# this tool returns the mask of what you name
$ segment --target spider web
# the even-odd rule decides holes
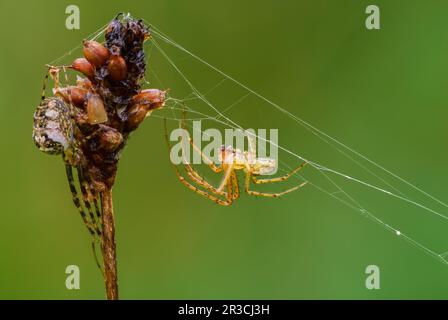
[[[302,153],[295,152],[292,148],[270,142],[286,154],[308,163],[321,177],[314,176],[306,177],[302,173],[294,176],[302,182],[306,181],[314,188],[361,214],[412,245],[447,265],[448,254],[445,243],[430,246],[405,231],[408,223],[400,223],[399,219],[390,218],[394,223],[388,221],[363,204],[362,196],[357,188],[342,186],[343,182],[350,182],[358,188],[363,187],[369,191],[374,191],[384,196],[397,200],[406,205],[406,210],[412,218],[421,213],[433,215],[426,225],[437,224],[448,220],[446,213],[447,204],[405,179],[389,170],[277,104],[219,69],[173,40],[154,25],[146,22],[151,28],[152,40],[151,45],[186,84],[191,91],[183,99],[173,99],[169,106],[173,110],[178,110],[186,106],[189,114],[194,114],[198,117],[187,120],[208,120],[224,127],[243,130],[251,125],[241,125],[228,115],[229,111],[236,106],[252,109],[254,100],[257,106],[263,105],[262,113],[266,111],[265,107],[269,107],[288,118],[335,152],[359,169],[359,175],[353,175],[330,166],[314,159],[313,155],[306,156]],[[218,76],[213,86],[196,85],[199,81],[186,74],[193,69],[194,62],[196,67],[207,69]],[[279,172],[288,173],[294,166],[287,164],[280,155],[279,160],[280,165]],[[159,64],[152,62],[149,68],[153,75],[163,85],[158,74],[152,69]],[[218,96],[222,94],[233,97],[226,104]],[[421,229],[413,231],[421,237],[425,236],[425,232]],[[229,87],[222,88],[226,82],[238,88],[230,90]],[[410,197],[407,193],[418,193],[420,197]],[[176,114],[170,120],[179,121],[180,116]],[[256,135],[257,139],[266,140],[266,138]],[[397,225],[404,224],[404,230]],[[208,89],[202,90],[198,89],[204,87]],[[219,90],[220,94],[213,94]],[[418,200],[413,198],[424,198]]]
[[[284,131],[301,139],[296,145],[276,144],[265,137],[255,134],[256,138],[279,148],[279,174],[287,173],[297,166],[299,161],[308,163],[307,167],[291,178],[303,182],[334,200],[366,217],[383,228],[446,265],[448,265],[448,240],[434,234],[444,235],[447,229],[444,223],[448,221],[447,204],[441,200],[350,147],[225,73],[205,60],[180,45],[152,24],[144,20],[146,24],[151,26],[151,38],[148,42],[147,55],[147,77],[155,80],[145,84],[170,89],[165,109],[166,115],[154,114],[150,117],[163,118],[178,123],[183,119],[182,111],[187,110],[186,126],[191,130],[198,130],[191,125],[192,120],[201,120],[203,124],[215,128],[245,129],[254,127],[254,117],[258,127],[266,128],[281,127],[280,140]],[[98,39],[105,31],[107,24],[86,38]],[[80,45],[49,64],[54,64],[82,47]],[[391,210],[376,209],[377,203],[387,206]],[[286,119],[294,124],[293,129],[288,128],[285,124]],[[204,134],[205,128],[200,128],[199,134]],[[420,221],[417,228],[412,221]],[[239,124],[233,119],[240,119]],[[433,231],[430,235],[426,230]],[[299,145],[300,153],[296,150]]]

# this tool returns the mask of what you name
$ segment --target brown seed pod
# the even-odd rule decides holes
[[[165,101],[166,91],[164,91],[157,89],[144,89],[138,94],[132,97],[131,103],[135,105],[138,104],[143,104],[148,105],[149,109],[147,110],[152,110],[160,108],[164,106]]]
[[[95,67],[100,67],[106,63],[110,56],[110,52],[109,51],[105,46],[98,42],[94,41],[84,40],[83,43],[83,52],[86,59]]]
[[[71,86],[67,87],[54,89],[54,94],[63,98],[66,103],[71,103],[77,107],[83,107],[87,97],[88,91],[85,89],[80,87],[74,86]]]
[[[94,69],[91,63],[85,58],[76,58],[78,59],[74,60],[71,66],[73,69],[80,72],[86,76],[90,78],[93,78],[94,76]]]
[[[129,132],[134,130],[142,123],[146,116],[148,112],[148,105],[140,104],[134,104],[128,111],[128,118],[126,124],[126,128]]]
[[[123,141],[123,137],[121,133],[115,129],[107,126],[102,125],[102,129],[100,133],[99,134],[99,142],[101,146],[102,149],[108,151],[114,151],[121,145]]]
[[[91,124],[97,124],[107,122],[108,119],[104,104],[100,96],[96,94],[90,94],[90,92],[87,96],[87,112],[88,122]]]
[[[127,78],[127,66],[125,61],[124,58],[119,55],[115,55],[112,55],[108,63],[108,70],[111,78],[115,81],[121,81]]]

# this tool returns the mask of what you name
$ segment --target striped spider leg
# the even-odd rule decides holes
[[[41,98],[43,101],[38,109],[38,126],[37,130],[44,135],[48,145],[52,147],[51,150],[47,147],[44,151],[48,153],[62,153],[64,162],[70,166],[70,170],[66,170],[70,188],[74,187],[73,178],[73,174],[71,170],[71,166],[76,166],[84,204],[88,211],[93,224],[96,233],[99,237],[101,233],[98,227],[93,214],[90,202],[91,198],[90,188],[83,177],[81,165],[83,155],[74,138],[78,130],[76,123],[72,118],[76,112],[76,109],[71,102],[67,105],[60,98],[50,98],[50,102],[46,103],[45,93],[47,81],[50,76],[53,80],[55,89],[59,88],[60,84],[59,77],[60,68],[48,65],[48,70],[44,78]],[[64,72],[66,82],[68,83],[68,79],[65,67],[62,67]],[[97,217],[100,217],[98,205],[94,204],[97,212]],[[51,140],[55,138],[48,138],[49,135],[57,138],[56,142]],[[75,204],[81,202],[74,200]],[[64,143],[63,147],[60,142]]]
[[[101,214],[99,209],[97,196],[94,196],[92,191],[90,188],[88,183],[83,174],[82,166],[77,166],[78,179],[83,199],[83,203],[89,214],[90,220],[98,237],[101,238],[102,233],[101,228]],[[93,206],[95,209],[96,216],[94,215],[93,210]]]
[[[76,187],[74,178],[73,173],[73,167],[69,164],[65,163],[67,179],[72,196],[73,203],[78,210],[82,219],[84,224],[89,232],[91,236],[91,245],[96,264],[99,269],[103,274],[103,271],[97,255],[96,249],[96,245],[97,241],[101,241],[101,230],[99,229],[97,221],[93,215],[91,207],[92,207],[91,203],[88,199],[88,192],[86,188],[86,183],[81,174],[79,166],[77,169],[80,188],[83,195],[83,201],[84,207],[88,208],[89,212],[90,220],[87,215],[81,203],[81,198]],[[97,216],[101,214],[100,213],[98,203],[96,197],[94,200],[94,205],[96,210]]]
[[[47,71],[43,81],[41,97],[42,102],[44,99],[45,101],[45,93],[48,79],[51,75],[52,80],[53,78],[54,86],[55,88],[59,88],[59,73],[60,69],[56,67],[48,65],[47,66],[48,70]]]
[[[83,171],[81,166],[77,167],[78,178],[80,189],[82,194],[84,207],[89,211],[90,222],[94,229],[96,233],[92,239],[92,247],[93,253],[97,266],[104,276],[104,272],[99,261],[96,250],[96,243],[98,243],[101,249],[102,239],[102,216],[98,202],[98,194],[91,190],[90,185],[84,176]],[[93,213],[92,203],[95,210],[96,217]]]
[[[228,192],[225,192],[216,188],[209,183],[198,174],[189,163],[185,157],[185,152],[183,152],[184,161],[184,166],[187,174],[191,181],[191,182],[187,180],[184,176],[182,176],[178,168],[174,165],[173,165],[176,175],[182,184],[184,184],[186,187],[202,196],[219,204],[225,206],[232,204],[233,199],[231,191],[228,187]],[[166,119],[164,120],[165,136],[165,140],[170,151],[171,147],[168,136],[166,121]],[[212,163],[210,163],[209,166],[214,172],[218,173],[222,171],[222,167],[217,167]],[[192,183],[195,183],[208,191],[204,191]],[[181,141],[181,142],[183,146],[183,141]]]
[[[77,164],[76,166],[78,175],[78,179],[83,200],[84,207],[86,208],[89,213],[90,220],[92,225],[93,226],[98,237],[101,237],[101,232],[99,224],[101,221],[101,214],[99,209],[97,196],[93,198],[93,196],[88,183],[85,178],[83,173],[82,166],[78,163],[82,162],[82,154],[79,147],[72,137],[70,149],[64,154],[65,161],[72,164]],[[47,80],[49,73],[54,82],[54,89],[60,88],[59,73],[62,67],[66,83],[70,82],[67,75],[67,66],[58,67],[49,65],[47,65],[49,71],[46,76]],[[72,118],[76,113],[76,108],[69,97],[69,107]],[[75,122],[76,121],[72,121],[73,125],[73,135],[79,134],[79,131]],[[93,215],[92,202],[94,203],[96,217]],[[45,92],[45,82],[44,80],[43,96]],[[87,140],[91,137],[81,138],[82,139]]]
[[[92,211],[92,198],[98,219],[101,215],[96,197],[91,196],[90,187],[83,177],[81,167],[79,164],[82,160],[82,154],[79,149],[74,140],[74,135],[77,128],[72,116],[76,113],[73,105],[64,103],[60,98],[50,98],[46,99],[45,94],[47,81],[50,76],[53,79],[54,87],[58,88],[60,84],[59,79],[60,68],[47,65],[48,70],[43,81],[43,85],[41,97],[42,101],[35,114],[35,130],[33,135],[40,149],[46,153],[55,154],[61,153],[65,164],[67,178],[74,205],[78,210],[85,225],[91,237],[91,244],[97,266],[101,269],[96,252],[96,242],[101,240],[101,229]],[[81,198],[75,185],[73,174],[73,167],[77,168],[79,183],[84,207],[88,210],[90,219],[88,217],[81,203]],[[65,73],[66,81],[68,82],[67,76]]]
[[[302,187],[307,184],[307,180],[299,185],[279,193],[264,193],[250,190],[250,180],[256,184],[262,184],[278,182],[286,181],[297,172],[303,168],[307,163],[305,162],[300,165],[296,168],[283,176],[273,178],[261,179],[257,179],[258,174],[256,174],[250,164],[258,165],[257,162],[264,161],[269,161],[270,159],[257,158],[256,154],[256,150],[254,142],[254,138],[249,133],[248,138],[248,148],[249,146],[248,159],[249,165],[246,166],[246,170],[245,190],[248,194],[257,196],[274,197],[278,197],[283,195],[294,191]]]

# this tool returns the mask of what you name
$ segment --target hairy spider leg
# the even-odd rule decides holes
[[[44,100],[45,98],[45,93],[48,80],[49,77],[51,76],[55,84],[56,89],[58,86],[59,88],[59,83],[58,68],[48,65],[47,66],[47,71],[44,78],[42,87],[41,100]],[[51,73],[53,69],[56,73],[57,74],[52,74],[53,73]]]
[[[184,149],[182,153],[183,157],[183,163],[187,174],[190,178],[191,179],[202,186],[206,189],[213,192],[213,193],[218,194],[227,198],[228,198],[228,194],[224,191],[220,190],[209,183],[196,171],[186,158],[186,153]],[[191,143],[191,139],[189,139],[190,144],[192,144],[194,149],[195,145]],[[184,130],[186,128],[185,127],[182,123],[181,126]],[[219,172],[223,169],[220,166],[218,170]],[[183,136],[182,139],[182,148],[184,147],[183,140]],[[195,151],[200,148],[196,147]],[[199,153],[200,153],[202,157],[202,153],[201,150]]]
[[[188,137],[190,145],[192,146],[194,151],[201,155],[202,161],[203,161],[216,173],[220,173],[222,170],[222,166],[216,166],[212,160],[206,155],[205,155],[199,147],[195,145],[191,138],[192,137]],[[180,123],[181,128],[185,130],[186,130],[185,123],[186,114],[186,110],[184,110],[183,113],[183,117]]]
[[[231,186],[230,181],[231,176],[234,171],[233,166],[233,162],[224,169],[224,166],[222,165],[218,167],[213,162],[207,155],[205,155],[199,147],[195,145],[191,138],[188,139],[193,148],[193,150],[200,154],[202,159],[215,173],[219,173],[224,170],[225,174],[218,188],[212,186],[202,178],[200,176],[197,172],[193,173],[194,174],[209,186],[209,190],[213,191],[215,193],[222,195],[226,195],[227,200],[226,202],[232,203],[233,199],[232,190]],[[223,190],[225,186],[231,187],[228,190],[227,195]],[[184,118],[181,123],[181,128],[185,129],[184,123],[185,115],[184,111]],[[189,169],[187,166],[187,172],[191,168],[191,164]],[[189,165],[187,160],[183,162],[185,162]],[[185,155],[184,151],[182,155]]]
[[[100,237],[102,233],[100,229],[99,230],[98,222],[93,212],[93,209],[90,201],[91,197],[89,190],[88,184],[84,178],[83,172],[81,166],[78,166],[77,169],[79,183],[82,195],[84,206],[87,210],[89,214],[90,219],[93,224],[96,234]]]
[[[286,194],[294,191],[304,186],[308,182],[303,182],[303,183],[299,185],[279,193],[268,193],[251,190],[250,189],[250,183],[252,175],[250,172],[246,172],[245,185],[245,190],[249,195],[276,198]]]
[[[92,221],[95,221],[96,229],[97,234],[98,232],[98,222],[101,223],[101,212],[99,206],[97,197],[92,197],[95,209],[95,213],[98,220],[96,220],[91,211],[91,204],[86,202],[86,194],[88,196],[92,194],[89,185],[85,179],[80,166],[78,166],[77,169],[78,173],[78,177],[84,198],[84,203],[89,212]],[[73,105],[71,99],[70,90],[69,88],[68,94],[70,102],[69,104],[73,115],[74,115],[76,109]],[[67,75],[67,66],[61,66],[64,72],[64,76],[66,83],[70,83]],[[100,129],[100,127],[88,136],[82,139],[86,141],[92,138]],[[53,68],[59,70],[59,67],[49,66],[48,65],[49,69]],[[59,80],[55,80],[58,87],[59,85]],[[101,230],[100,232],[98,235],[101,235]],[[48,78],[48,72],[47,75]]]
[[[221,182],[220,186],[217,188],[211,185],[196,172],[192,172],[192,175],[194,175],[198,178],[201,179],[205,187],[214,193],[221,195],[226,196],[227,202],[231,202],[239,197],[239,190],[238,186],[237,177],[234,168],[233,170],[233,163],[231,166],[227,167],[225,171],[225,175]],[[215,173],[219,173],[223,171],[223,166],[216,166],[211,159],[200,150],[200,148],[195,145],[191,139],[189,139],[190,143],[195,151],[198,152],[203,160]],[[227,193],[223,191],[225,186],[231,186],[231,183],[233,187]],[[192,169],[190,164],[186,164],[187,173]]]
[[[96,235],[94,229],[91,225],[87,218],[87,216],[81,204],[79,195],[75,185],[75,183],[72,170],[73,170],[72,166],[66,164],[66,173],[69,185],[70,190],[72,195],[72,199],[75,206],[78,209],[82,219],[91,236],[91,241],[92,249],[96,263],[101,272],[103,273],[102,269],[97,256],[95,244],[96,240]]]
[[[181,182],[182,183],[188,188],[192,190],[200,195],[205,197],[219,204],[224,206],[228,206],[231,205],[232,201],[227,200],[225,201],[218,198],[202,190],[195,186],[190,183],[182,176],[177,168],[175,168],[175,170],[176,174]]]
[[[82,207],[79,195],[75,185],[75,182],[73,177],[72,166],[66,164],[66,173],[69,185],[70,190],[72,195],[72,199],[75,206],[78,209],[83,221],[87,228],[89,232],[92,236],[95,236],[95,231],[91,224],[88,220],[87,216],[83,208]]]
[[[240,194],[239,189],[238,178],[235,170],[234,170],[231,177],[231,180],[233,192],[232,196],[233,200],[235,200],[239,198]]]
[[[196,186],[186,180],[181,174],[177,167],[173,164],[172,164],[175,171],[176,175],[182,184],[184,184],[186,187],[200,195],[216,203],[224,206],[228,206],[233,202],[228,200],[230,199],[223,200],[207,192],[200,189]],[[171,146],[169,141],[166,122],[166,119],[164,119],[165,136],[165,140],[167,144],[168,148],[168,150],[171,150]],[[198,182],[199,186],[200,185],[202,184]],[[203,180],[202,177],[201,180]]]
[[[284,176],[266,179],[258,179],[253,175],[252,174],[252,179],[254,183],[259,184],[263,184],[268,183],[285,181],[291,177],[293,175],[304,167],[307,163],[306,161],[299,166],[290,172],[284,175]]]
[[[44,78],[42,88],[41,99],[42,101],[45,100],[46,97],[45,96],[46,87],[49,76],[49,74],[48,69]]]
[[[99,203],[97,197],[94,197],[94,204],[96,215],[98,220],[101,221],[102,214],[100,213],[102,212],[99,206]]]
[[[209,183],[187,162],[185,162],[184,165],[187,174],[190,178],[190,179],[204,187],[206,189],[222,196],[223,196],[227,197],[227,193],[223,191],[218,190],[218,189]]]

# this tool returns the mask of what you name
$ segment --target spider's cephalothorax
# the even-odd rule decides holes
[[[52,97],[43,100],[36,110],[34,116],[33,139],[37,147],[43,152],[54,155],[63,153],[69,148],[72,140],[74,131],[73,124],[70,117],[70,110],[68,105],[60,98]]]

